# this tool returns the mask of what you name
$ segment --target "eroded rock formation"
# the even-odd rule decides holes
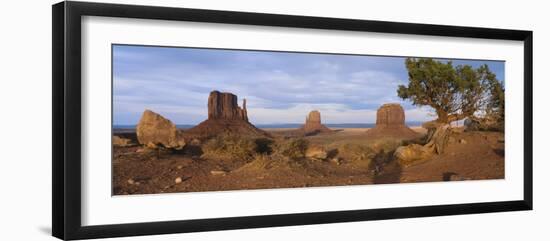
[[[411,144],[406,146],[402,146],[396,149],[394,154],[397,159],[402,166],[408,166],[420,163],[428,159],[431,155],[436,154],[443,154],[448,144],[452,129],[449,124],[439,123],[435,121],[431,121],[423,124],[424,128],[428,129],[428,134],[426,137],[426,144],[422,145],[416,144]]]
[[[156,148],[160,147],[176,149],[178,150],[183,148],[186,144],[184,138],[182,134],[171,121],[154,112],[149,110],[145,110],[136,128],[136,132],[139,143],[146,146],[150,148]]]
[[[327,127],[321,123],[321,115],[319,111],[318,110],[314,110],[310,112],[306,118],[305,124],[300,129],[304,131],[306,135],[311,134],[313,134],[325,132],[331,132],[331,130]]]
[[[268,133],[257,128],[248,121],[246,105],[246,99],[243,99],[243,103],[242,108],[238,106],[238,100],[237,96],[231,93],[224,93],[217,91],[212,91],[209,96],[208,101],[208,119],[194,127],[185,131],[185,136],[192,138],[206,138],[225,133],[253,136],[269,136]]]
[[[405,124],[405,114],[403,109],[400,104],[394,103],[389,103],[381,106],[377,111],[377,118],[375,127],[367,131],[367,135],[373,137],[378,138],[389,137],[396,138],[411,139],[415,138],[419,136],[419,134],[409,128]]]
[[[239,107],[237,101],[237,96],[231,93],[222,93],[218,91],[212,91],[209,96],[208,101],[208,119],[213,119],[236,120],[241,120],[248,121],[246,106],[246,99],[243,99],[243,108]]]

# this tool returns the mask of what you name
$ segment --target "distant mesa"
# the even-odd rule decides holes
[[[376,127],[368,130],[366,134],[370,137],[377,138],[390,137],[395,138],[410,139],[414,139],[420,135],[405,125],[405,115],[404,110],[400,104],[396,103],[390,103],[386,104],[383,104],[377,111]]]
[[[185,131],[184,133],[186,137],[199,138],[207,138],[226,133],[251,136],[270,136],[267,132],[259,129],[250,123],[248,120],[246,105],[246,99],[243,99],[243,104],[242,108],[238,106],[238,100],[237,96],[231,93],[224,93],[217,91],[212,91],[209,96],[208,101],[208,119],[202,122],[196,126]]]
[[[310,112],[306,118],[305,124],[300,128],[306,135],[310,135],[320,133],[324,133],[331,132],[333,131],[321,123],[321,114],[318,110],[314,110]]]
[[[186,143],[182,134],[171,121],[156,113],[150,110],[145,110],[136,128],[136,133],[139,143],[150,148],[157,148],[161,147],[175,149],[182,149]]]

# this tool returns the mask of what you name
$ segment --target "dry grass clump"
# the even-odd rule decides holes
[[[252,159],[257,150],[257,145],[254,139],[240,136],[232,134],[223,134],[215,137],[207,141],[202,147],[203,153],[201,157],[207,159],[212,159],[233,160],[237,159],[244,160],[248,160]]]
[[[277,162],[294,161],[302,159],[305,157],[305,153],[308,146],[308,141],[301,138],[296,138],[285,140],[280,140],[276,141],[266,138],[251,138],[230,134],[222,134],[208,140],[202,146],[202,158],[207,159],[235,160],[256,161],[258,165],[267,165],[266,163],[275,161]]]
[[[390,138],[383,138],[374,141],[370,143],[369,147],[373,149],[376,153],[381,151],[386,152],[392,152],[396,150],[396,149],[404,144],[404,141],[400,139]]]
[[[261,171],[275,168],[278,169],[290,169],[301,166],[301,162],[305,157],[305,153],[308,146],[308,141],[301,138],[294,138],[290,139],[282,139],[275,141],[271,141],[267,142],[264,140],[259,141],[256,150],[263,150],[256,152],[250,162],[239,168],[239,171]]]
[[[288,140],[282,141],[280,141],[276,143],[274,153],[277,154],[287,157],[293,160],[297,160],[301,159],[305,157],[305,154],[309,144],[308,141],[302,138],[293,138]]]
[[[376,154],[376,153],[371,147],[364,145],[349,143],[350,144],[345,144],[338,148],[338,157],[348,161],[363,161],[372,159]]]

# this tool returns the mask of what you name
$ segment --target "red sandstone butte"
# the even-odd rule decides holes
[[[310,135],[320,133],[332,132],[330,131],[333,131],[321,123],[321,115],[319,111],[318,110],[314,110],[310,112],[306,118],[306,122],[305,123],[300,129],[304,131],[306,135]]]
[[[414,139],[420,135],[405,125],[405,115],[404,110],[400,104],[394,103],[387,103],[389,104],[384,104],[377,110],[377,114],[376,125],[374,128],[367,130],[367,136],[375,138],[381,138],[386,137],[408,139]]]
[[[196,138],[209,138],[223,133],[250,136],[269,136],[268,133],[257,128],[248,121],[246,105],[246,99],[243,99],[243,104],[242,108],[238,106],[238,98],[235,94],[216,91],[212,91],[209,96],[208,101],[208,119],[202,122],[196,126],[185,131],[185,136]]]

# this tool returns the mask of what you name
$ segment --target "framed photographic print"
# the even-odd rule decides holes
[[[523,210],[532,210],[532,32],[528,31],[284,15],[66,1],[53,5],[53,235],[62,239],[78,239],[345,222]]]

